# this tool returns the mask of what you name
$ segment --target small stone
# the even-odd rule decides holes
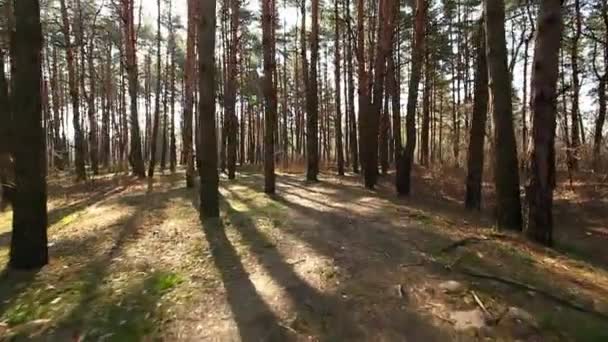
[[[514,320],[525,324],[534,327],[538,326],[537,325],[537,323],[533,315],[532,315],[528,312],[520,308],[514,307],[510,307],[506,314],[504,318]]]
[[[439,287],[444,293],[453,294],[463,292],[466,290],[466,286],[463,284],[459,282],[452,280],[448,281],[447,281],[440,284]]]

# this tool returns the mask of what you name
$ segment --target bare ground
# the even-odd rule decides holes
[[[299,175],[282,174],[278,179],[278,195],[269,197],[262,193],[263,176],[253,171],[243,171],[234,182],[222,179],[222,219],[200,222],[196,189],[186,189],[183,174],[163,175],[152,185],[126,176],[103,176],[90,183],[67,186],[71,180],[56,176],[50,183],[49,225],[51,264],[35,274],[4,271],[0,276],[0,339],[75,340],[343,341],[440,341],[453,340],[608,341],[608,253],[604,252],[608,241],[608,186],[598,177],[582,174],[572,187],[561,185],[556,202],[556,248],[551,250],[532,245],[513,234],[493,231],[489,208],[480,213],[466,213],[462,208],[462,175],[455,171],[434,174],[417,169],[413,197],[405,199],[396,198],[388,175],[376,191],[363,190],[356,175],[339,178],[324,174],[318,184],[305,183]],[[6,263],[10,238],[10,212],[0,214],[0,262]],[[485,190],[491,203],[490,188]]]

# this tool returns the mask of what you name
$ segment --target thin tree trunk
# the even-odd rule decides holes
[[[578,162],[581,157],[580,154],[581,141],[580,118],[579,104],[580,92],[580,83],[578,62],[579,58],[579,43],[582,33],[582,28],[581,7],[580,0],[574,0],[574,17],[573,21],[574,25],[574,36],[572,40],[571,50],[572,80],[572,104],[571,113],[572,127],[571,125],[572,133],[571,140],[573,155],[572,164],[573,170],[578,170]]]
[[[344,174],[344,154],[342,130],[341,92],[341,84],[340,45],[340,29],[339,0],[334,0],[335,31],[335,44],[334,49],[335,53],[334,57],[335,89],[335,107],[336,114],[335,118],[336,142],[336,153],[337,159],[338,175],[343,176]]]
[[[226,126],[224,130],[226,135],[227,147],[227,167],[229,179],[235,179],[237,152],[237,145],[236,147],[237,134],[236,99],[237,83],[237,61],[238,39],[239,12],[240,0],[230,0],[230,26],[229,30],[230,36],[228,51],[227,71],[225,102],[225,121]]]
[[[161,80],[162,69],[161,44],[161,0],[157,0],[157,39],[156,43],[157,61],[157,76],[155,100],[154,118],[153,119],[151,138],[150,161],[148,169],[148,177],[153,179],[156,164],[159,129],[160,113]]]
[[[355,90],[353,73],[354,75],[353,58],[353,33],[352,29],[351,6],[350,0],[346,0],[347,22],[348,37],[347,42],[347,57],[348,79],[348,111],[350,130],[350,137],[349,139],[353,173],[359,173],[359,158],[357,130],[357,121],[355,115],[355,103],[354,94]]]
[[[186,182],[188,188],[194,188],[194,161],[192,140],[193,138],[193,115],[194,95],[193,90],[195,78],[195,42],[197,34],[196,30],[198,11],[197,12],[199,0],[188,0],[188,16],[187,39],[185,75],[184,73],[185,83],[184,132],[184,139],[183,146],[186,163]]]

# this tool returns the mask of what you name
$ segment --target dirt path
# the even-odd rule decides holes
[[[320,184],[306,184],[298,176],[283,175],[278,178],[278,196],[268,197],[261,192],[262,177],[255,173],[242,173],[234,183],[222,180],[222,220],[200,222],[196,191],[184,188],[183,175],[163,176],[151,187],[127,177],[100,179],[93,187],[65,188],[51,186],[50,237],[52,264],[35,274],[2,273],[0,281],[0,336],[48,340],[137,340],[156,337],[165,340],[258,341],[377,341],[516,340],[600,340],[605,338],[608,309],[608,273],[604,267],[527,244],[517,237],[492,232],[484,215],[462,214],[457,204],[433,192],[420,193],[409,199],[396,199],[388,182],[375,192],[363,189],[355,177],[322,177]],[[10,215],[0,214],[0,261],[4,262],[8,250]],[[479,275],[493,275],[493,281]]]

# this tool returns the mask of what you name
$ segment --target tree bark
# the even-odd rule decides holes
[[[122,18],[124,23],[123,31],[126,55],[126,66],[128,77],[128,84],[130,99],[130,132],[131,136],[129,161],[131,165],[133,174],[140,178],[145,178],[145,168],[142,156],[142,152],[140,132],[138,116],[138,91],[139,85],[136,52],[136,40],[134,22],[133,16],[134,12],[133,0],[122,0],[123,6]]]
[[[511,77],[508,70],[505,31],[505,9],[503,0],[484,0],[484,7],[486,34],[486,46],[489,75],[494,123],[495,165],[496,208],[497,224],[499,229],[521,230],[522,223],[517,151],[513,122],[511,95]]]
[[[74,141],[75,147],[75,155],[76,177],[77,181],[86,179],[86,175],[84,151],[84,136],[82,131],[80,115],[80,103],[78,87],[76,80],[76,72],[74,64],[74,51],[70,35],[70,26],[67,8],[64,0],[60,0],[60,5],[62,16],[62,30],[65,41],[68,76],[69,91],[70,95],[73,114]]]
[[[40,8],[38,0],[20,0],[15,2],[16,33],[15,42],[16,72],[14,75],[13,110],[20,115],[15,116],[14,149],[16,184],[17,191],[13,207],[13,229],[12,233],[9,266],[15,269],[36,269],[48,264],[47,231],[47,200],[46,177],[45,136],[41,125],[42,121],[41,85],[42,75],[41,67],[42,29],[40,19]]]
[[[427,5],[426,0],[416,0],[413,45],[412,67],[410,79],[406,119],[407,140],[405,150],[400,154],[397,169],[396,186],[398,194],[408,196],[411,190],[411,173],[416,143],[416,127],[415,118],[418,95],[418,91],[421,75],[422,64],[424,56],[425,44],[425,33]]]
[[[349,139],[352,167],[353,173],[359,173],[359,153],[358,148],[357,125],[357,121],[355,115],[355,107],[354,92],[355,90],[353,72],[354,74],[353,59],[353,36],[352,31],[351,4],[350,0],[346,0],[347,30],[348,37],[347,40],[347,53],[348,85],[348,119],[350,127],[349,130]]]
[[[199,121],[200,143],[201,150],[199,155],[200,163],[199,173],[200,177],[200,213],[203,218],[219,218],[219,185],[215,107],[215,92],[216,88],[215,71],[215,49],[211,48],[215,46],[216,15],[216,0],[208,0],[199,2],[198,50],[199,60],[199,113],[200,117]]]
[[[192,139],[193,139],[193,116],[194,94],[193,90],[195,77],[195,42],[197,33],[196,30],[198,11],[197,12],[199,0],[188,0],[188,18],[186,56],[186,61],[184,77],[185,79],[185,98],[184,100],[185,106],[183,111],[184,115],[184,136],[183,146],[186,163],[186,182],[188,188],[194,188],[194,163]]]
[[[370,104],[370,92],[368,74],[366,67],[365,52],[365,11],[364,0],[357,0],[357,36],[356,53],[358,70],[358,84],[359,136],[360,141],[359,148],[359,159],[364,177],[366,177],[367,170],[369,162],[369,151],[371,147],[368,145],[370,138],[369,139],[370,122],[369,118]]]
[[[529,161],[529,170],[526,188],[526,219],[524,232],[527,237],[532,240],[548,246],[552,245],[552,236],[553,220],[552,216],[553,192],[555,185],[555,152],[556,104],[557,98],[556,89],[559,66],[559,53],[561,37],[561,0],[541,0],[538,20],[538,32],[536,37],[532,76],[532,96],[531,100],[532,118],[532,143]]]
[[[237,62],[238,38],[239,12],[240,0],[230,0],[230,35],[227,66],[227,73],[225,101],[225,120],[226,126],[224,130],[226,135],[227,147],[227,170],[229,179],[235,179],[236,168],[237,140],[237,128],[238,126],[236,114]]]
[[[484,157],[484,149],[486,125],[488,108],[488,73],[486,57],[485,34],[483,27],[483,21],[481,21],[478,35],[477,58],[474,91],[474,104],[470,132],[470,136],[468,154],[468,160],[465,205],[467,209],[481,210]]]
[[[572,102],[571,113],[572,127],[571,143],[572,153],[572,167],[574,170],[578,170],[578,162],[580,158],[581,138],[580,112],[579,108],[580,90],[580,82],[578,60],[579,62],[579,44],[582,33],[582,28],[581,7],[580,0],[574,0],[574,17],[573,21],[574,25],[574,35],[572,40],[571,51],[572,79]]]
[[[336,155],[337,159],[338,175],[343,176],[344,174],[344,153],[342,129],[341,93],[341,69],[340,60],[341,56],[340,49],[340,29],[339,0],[334,0],[335,31],[334,52],[335,50],[334,59],[335,99],[335,109],[336,113],[335,120],[335,126],[336,134],[335,138],[336,142]]]
[[[277,116],[277,100],[276,85],[273,78],[276,71],[276,65],[274,53],[275,49],[274,31],[275,27],[274,23],[275,13],[274,0],[262,0],[262,18],[263,40],[262,40],[264,59],[264,76],[263,80],[264,92],[265,127],[264,144],[264,149],[265,153],[264,157],[265,191],[268,194],[274,194],[276,189],[274,148],[275,148],[275,124]]]
[[[157,76],[155,100],[155,105],[153,121],[150,154],[150,162],[148,168],[148,177],[153,179],[156,164],[157,152],[160,118],[160,107],[161,85],[162,64],[161,49],[161,0],[157,0],[157,39],[156,43],[157,61]]]
[[[312,22],[310,47],[311,53],[310,68],[306,68],[309,72],[307,79],[307,121],[307,177],[307,181],[317,181],[319,170],[319,142],[318,121],[319,111],[318,88],[318,79],[319,43],[319,0],[312,0],[311,14]]]

